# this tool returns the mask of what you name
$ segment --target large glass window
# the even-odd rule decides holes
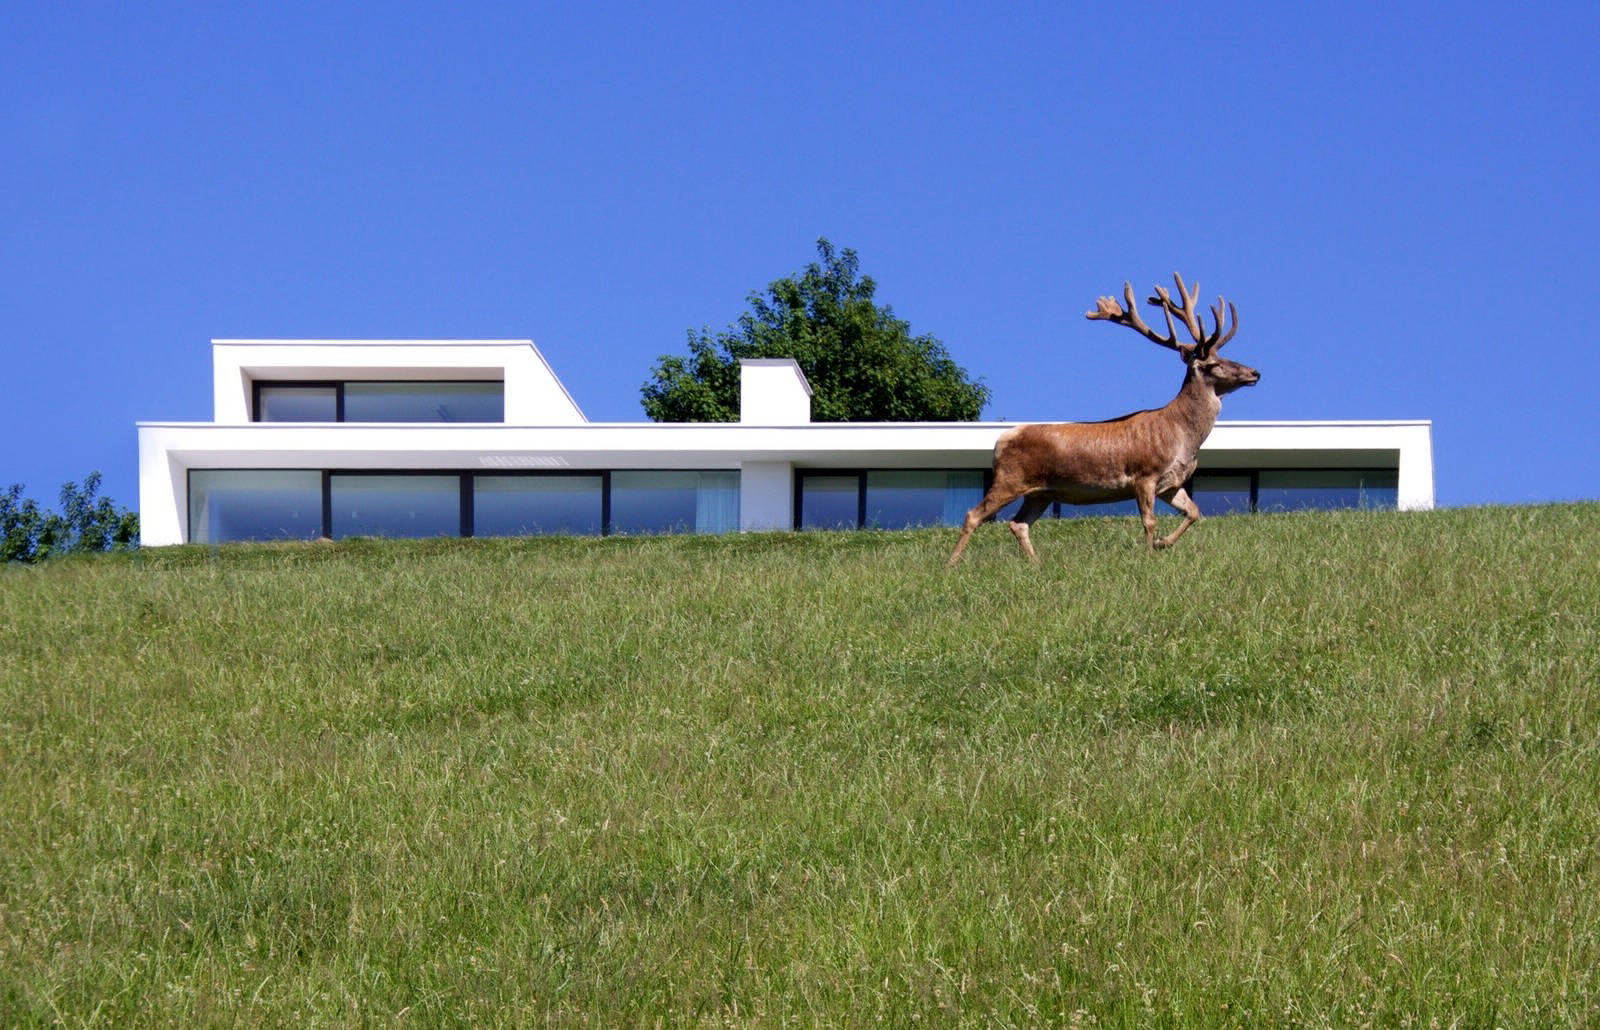
[[[623,534],[678,533],[719,533],[736,531],[739,525],[739,473],[735,471],[618,471],[611,474],[611,532]]]
[[[857,474],[839,475],[808,474],[800,477],[800,529],[856,529],[860,523],[860,478]]]
[[[504,391],[502,382],[348,382],[344,384],[344,420],[350,422],[504,422]]]
[[[551,474],[478,474],[440,471],[409,474],[338,472],[326,476],[319,470],[206,470],[189,472],[189,539],[197,544],[241,540],[314,539],[324,531],[323,508],[330,510],[332,536],[430,537],[459,535],[465,530],[484,537],[566,533],[570,534],[723,533],[739,529],[739,473],[735,471],[638,470]],[[805,529],[899,528],[958,524],[982,496],[984,474],[977,470],[872,470],[864,472],[802,472],[797,482],[799,527]],[[1281,511],[1346,508],[1395,509],[1397,498],[1396,470],[1221,470],[1196,474],[1190,489],[1203,514],[1210,516],[1251,511]],[[1137,514],[1134,500],[1092,505],[1052,504],[1049,514],[1067,517]],[[462,524],[462,482],[469,483],[470,526]],[[1022,503],[1014,500],[996,518],[1009,518]],[[604,524],[609,479],[610,525]]]
[[[1393,509],[1397,506],[1397,472],[1390,470],[1302,470],[1298,471],[1263,471],[1258,474],[1257,510],[1263,512],[1348,508]]]
[[[884,470],[868,472],[866,478],[866,525],[873,528],[896,529],[923,526],[959,526],[968,510],[981,500],[984,490],[984,473],[980,470],[953,470],[919,471]]]
[[[1196,474],[1193,479],[1190,494],[1204,516],[1216,516],[1252,512],[1252,476],[1248,473],[1239,475],[1216,474]]]
[[[306,386],[292,385],[262,385],[257,394],[257,420],[267,422],[333,422],[337,420],[337,387],[331,384]]]
[[[415,423],[504,422],[504,383],[500,381],[476,382],[442,381],[350,381],[309,384],[277,382],[256,384],[255,420],[263,422],[386,422]]]
[[[1004,523],[1009,522],[1018,514],[1026,498],[1018,498],[1005,505],[991,517],[993,521]],[[1049,515],[1057,505],[1052,505],[1051,510],[1045,513]]]
[[[322,531],[322,475],[317,470],[194,470],[189,473],[189,541],[196,543],[218,543],[232,541],[318,538]]]
[[[362,536],[409,538],[461,535],[460,476],[435,474],[413,475],[379,475],[335,474],[330,477],[333,537]]]
[[[476,475],[473,481],[473,531],[475,536],[515,536],[549,534],[582,534],[597,535],[602,532],[602,477],[598,475],[549,475],[498,476]]]
[[[1062,503],[1055,506],[1057,516],[1065,518],[1138,515],[1139,511],[1137,502],[1131,498],[1117,501],[1088,504],[1076,504]]]

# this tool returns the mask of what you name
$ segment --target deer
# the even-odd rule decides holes
[[[1176,272],[1177,299],[1160,284],[1146,301],[1165,315],[1166,335],[1157,334],[1140,316],[1131,283],[1124,282],[1125,305],[1110,297],[1100,297],[1085,317],[1129,327],[1153,342],[1178,353],[1187,369],[1178,394],[1162,408],[1138,411],[1103,422],[1018,425],[999,435],[993,451],[993,481],[981,501],[967,513],[947,567],[957,566],[975,529],[1020,496],[1024,502],[1007,524],[1026,558],[1037,566],[1039,560],[1030,538],[1030,527],[1054,500],[1075,505],[1135,499],[1148,551],[1170,548],[1202,515],[1184,487],[1196,467],[1199,448],[1214,427],[1224,395],[1260,381],[1259,371],[1219,356],[1217,352],[1235,336],[1240,322],[1235,305],[1220,297],[1210,309],[1215,325],[1208,333],[1198,312],[1199,283],[1190,288]],[[1183,522],[1168,535],[1157,538],[1154,502],[1157,496],[1184,514]],[[1179,343],[1174,318],[1182,322],[1194,342]]]

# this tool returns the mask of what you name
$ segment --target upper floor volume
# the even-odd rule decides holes
[[[257,422],[488,423],[535,425],[579,425],[588,421],[530,340],[373,341],[287,340],[213,340],[214,424]]]

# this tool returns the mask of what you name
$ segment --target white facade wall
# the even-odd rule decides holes
[[[745,531],[770,531],[791,529],[793,524],[794,486],[794,464],[783,461],[744,461],[741,466],[740,489],[740,530]]]

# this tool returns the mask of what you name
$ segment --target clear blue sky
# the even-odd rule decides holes
[[[14,3],[0,11],[0,343],[3,373],[0,478],[53,505],[59,483],[101,468],[111,497],[137,504],[135,420],[209,420],[211,337],[532,337],[592,420],[641,420],[637,389],[659,354],[682,351],[687,328],[731,324],[751,291],[812,261],[818,236],[857,250],[882,299],[994,389],[988,419],[1096,419],[1166,402],[1182,378],[1177,359],[1127,332],[1082,319],[1095,297],[1130,279],[1142,290],[1175,269],[1238,302],[1243,326],[1229,353],[1263,370],[1262,385],[1228,397],[1223,418],[1432,418],[1441,505],[1600,497],[1593,336],[1600,229],[1600,6],[1592,2],[1473,5],[1358,2],[1320,5],[800,4],[217,5]]]

